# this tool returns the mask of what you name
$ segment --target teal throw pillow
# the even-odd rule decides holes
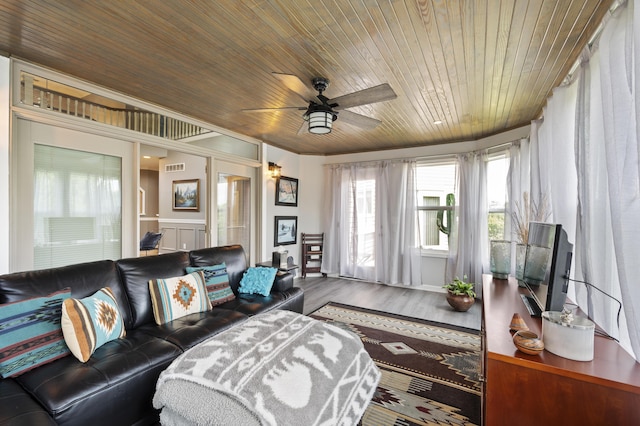
[[[0,305],[0,376],[4,378],[17,376],[25,372],[70,354],[70,350],[65,343],[61,326],[61,313],[63,301],[71,297],[71,289],[65,289],[46,296]]]
[[[242,277],[238,291],[239,293],[250,294],[260,294],[264,296],[269,296],[277,272],[277,268],[265,267],[252,267],[247,269]]]
[[[223,264],[201,267],[187,267],[185,272],[190,273],[201,271],[203,272],[208,296],[212,306],[215,306],[231,300],[235,299],[235,295],[232,290],[229,284],[229,277],[226,268],[226,263],[221,263]]]
[[[87,362],[95,350],[109,341],[124,337],[126,333],[123,319],[113,293],[109,287],[105,287],[88,297],[81,299],[70,298],[64,301],[62,312],[62,329],[66,343],[75,357],[82,362]]]

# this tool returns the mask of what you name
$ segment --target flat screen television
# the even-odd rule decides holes
[[[573,245],[568,241],[567,234],[560,224],[556,224],[537,222],[529,222],[528,243],[524,266],[523,281],[529,293],[521,295],[526,307],[532,316],[540,316],[543,311],[562,311],[566,298],[572,258]]]

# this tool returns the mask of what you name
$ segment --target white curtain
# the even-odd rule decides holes
[[[509,168],[507,175],[507,202],[505,208],[504,238],[512,241],[511,259],[515,259],[517,237],[514,231],[512,222],[513,216],[517,209],[517,205],[522,205],[523,195],[525,192],[531,195],[531,173],[530,142],[527,137],[512,143],[508,150]],[[515,262],[512,260],[511,275],[515,275]]]
[[[582,283],[575,283],[570,294],[584,311],[611,335],[619,339],[622,346],[639,361],[640,357],[640,285],[637,280],[637,260],[640,256],[640,171],[638,107],[640,100],[636,85],[640,74],[640,11],[636,10],[634,1],[619,7],[605,24],[599,41],[585,49],[573,83],[555,89],[544,110],[544,121],[531,123],[531,193],[537,193],[537,188],[549,197],[552,213],[550,221],[562,224],[574,246],[574,258],[571,276],[576,280],[588,282],[614,299]],[[619,304],[613,299],[621,300],[621,313],[618,319]]]
[[[607,24],[600,39],[600,76],[605,153],[612,230],[615,256],[620,289],[628,331],[629,343],[637,360],[640,360],[640,283],[636,276],[638,272],[637,262],[640,257],[640,227],[638,223],[640,216],[640,146],[639,142],[640,124],[637,115],[640,110],[640,96],[637,85],[640,77],[640,11],[636,2],[630,2],[625,6],[620,7]]]
[[[481,285],[483,272],[489,273],[488,205],[486,184],[487,164],[487,151],[462,154],[457,156],[458,168],[458,189],[459,199],[455,212],[455,226],[449,240],[449,254],[446,271],[445,282],[449,282],[456,277],[462,278],[467,275],[467,281],[477,283]]]
[[[417,240],[416,183],[415,160],[400,160],[332,165],[326,167],[325,220],[325,249],[321,269],[323,273],[337,273],[343,276],[390,284],[421,285],[420,266],[420,256]]]

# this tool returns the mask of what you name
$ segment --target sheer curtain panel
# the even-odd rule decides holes
[[[449,282],[456,277],[462,278],[466,275],[469,282],[482,283],[482,274],[489,271],[488,203],[487,198],[487,151],[459,154],[457,158],[458,163],[459,201],[455,211],[456,223],[454,235],[449,241],[449,255],[447,263],[445,281]]]
[[[390,284],[421,285],[420,257],[417,245],[417,229],[415,161],[400,160],[332,165],[325,168],[325,247],[321,269],[323,273],[336,273],[343,276]]]

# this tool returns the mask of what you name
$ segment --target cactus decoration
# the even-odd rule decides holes
[[[449,236],[451,232],[453,224],[453,209],[447,209],[446,212],[446,226],[444,223],[444,218],[445,210],[438,210],[437,215],[437,225],[440,231],[446,235]],[[453,193],[446,194],[446,207],[455,207],[455,197]]]

